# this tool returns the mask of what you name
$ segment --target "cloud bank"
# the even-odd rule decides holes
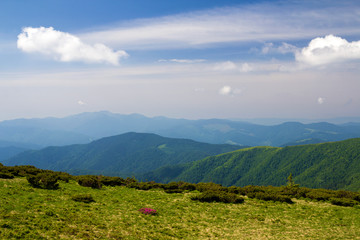
[[[207,61],[204,59],[160,59],[159,62],[168,62],[183,63],[189,63],[187,64],[195,63],[199,63]]]
[[[316,4],[312,1],[288,1],[287,4],[262,3],[237,7],[225,7],[154,18],[139,19],[121,23],[115,26],[108,26],[101,30],[96,30],[82,34],[81,37],[91,42],[101,42],[130,49],[173,49],[207,47],[211,46],[253,41],[284,41],[311,38],[332,33],[339,35],[352,34],[359,34],[360,16],[354,2],[342,1],[343,4],[338,4],[320,1]],[[284,46],[278,50],[289,51],[288,46]]]
[[[43,27],[36,28],[26,27],[22,31],[18,36],[17,47],[21,50],[28,53],[39,53],[53,57],[56,60],[64,62],[81,61],[81,62],[98,63],[105,62],[114,65],[118,65],[120,58],[126,57],[129,55],[124,51],[114,51],[103,44],[99,44],[89,45],[83,42],[77,37],[68,33],[55,30],[51,27],[47,28]]]
[[[360,59],[360,41],[349,42],[343,38],[332,35],[328,35],[324,37],[319,37],[314,39],[310,41],[309,45],[301,50],[295,53],[295,57],[297,61],[307,64],[315,66],[328,64],[336,62],[344,62],[344,61]]]
[[[234,63],[235,62],[230,61],[226,61],[224,62],[218,63],[214,66],[213,70],[218,71],[238,71],[244,73],[252,71],[254,69],[247,63],[243,63],[239,65]]]

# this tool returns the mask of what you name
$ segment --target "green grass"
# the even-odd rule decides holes
[[[245,198],[245,202],[241,204],[205,203],[189,200],[198,192],[192,192],[168,194],[159,189],[145,191],[122,187],[104,187],[100,189],[81,187],[74,180],[68,183],[60,182],[59,190],[48,190],[31,187],[24,177],[13,179],[0,179],[0,239],[359,239],[360,233],[360,206],[350,207],[333,206],[329,203],[300,200],[294,200],[294,204],[271,202]],[[80,194],[90,194],[95,201],[91,203],[75,202],[72,197]],[[145,207],[156,209],[158,214],[153,216],[141,214],[138,210]]]

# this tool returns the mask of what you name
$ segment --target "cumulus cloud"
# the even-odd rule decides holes
[[[232,71],[249,72],[253,70],[253,68],[247,63],[243,63],[239,65],[234,63],[235,62],[229,61],[224,61],[226,62],[217,63],[214,67],[213,69],[216,71]]]
[[[360,59],[360,41],[349,42],[345,39],[332,35],[328,35],[324,37],[319,37],[311,40],[308,46],[295,53],[296,60],[303,63],[315,66],[319,65],[323,65],[336,62],[341,62],[349,60]]]
[[[161,62],[168,62],[183,63],[199,63],[207,61],[204,59],[167,59],[169,60],[165,59],[162,59],[158,61]]]
[[[22,29],[22,33],[18,35],[17,47],[23,51],[29,53],[39,53],[53,57],[56,60],[64,62],[78,61],[99,63],[100,62],[106,62],[118,66],[120,58],[126,57],[129,55],[124,51],[115,51],[103,44],[97,44],[91,45],[84,43],[77,37],[68,33],[55,30],[51,27],[48,28],[42,27],[37,28],[27,27]]]
[[[232,96],[241,94],[241,89],[234,89],[231,87],[227,85],[224,86],[219,90],[219,94],[226,96]]]

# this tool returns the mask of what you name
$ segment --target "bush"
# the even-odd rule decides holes
[[[339,191],[336,191],[335,196],[336,194],[335,198],[346,198],[355,200],[359,201],[360,199],[360,194],[355,192],[341,190],[337,190]]]
[[[231,193],[245,195],[240,187],[232,186],[230,187],[228,187],[227,190],[230,194]]]
[[[50,189],[58,189],[59,186],[57,182],[59,179],[60,178],[56,175],[51,173],[40,173],[36,175],[28,175],[26,178],[30,185],[37,188]]]
[[[167,193],[171,194],[174,193],[181,193],[185,190],[179,189],[165,189],[164,192]]]
[[[254,198],[265,201],[273,201],[280,202],[293,203],[293,202],[289,196],[287,196],[279,194],[273,193],[259,192],[255,192],[253,193],[249,193],[248,196],[250,198]]]
[[[123,178],[117,177],[102,177],[101,179],[101,183],[106,186],[124,186],[125,184],[125,180]]]
[[[94,202],[95,202],[95,201],[92,196],[93,195],[87,194],[80,194],[78,195],[72,196],[72,200],[79,202],[89,203]]]
[[[36,175],[44,172],[44,171],[33,166],[29,165],[22,165],[24,166],[19,166],[9,167],[8,169],[13,175],[18,176],[25,177],[29,175]]]
[[[306,194],[306,198],[309,198],[314,200],[323,201],[328,201],[331,197],[335,197],[334,191],[332,191],[324,189],[312,189],[307,193]]]
[[[196,196],[192,196],[191,199],[192,200],[196,200],[202,202],[214,202],[233,203],[243,203],[244,201],[245,200],[241,197],[235,194],[222,191],[206,191]]]
[[[331,204],[341,206],[349,206],[351,207],[358,204],[359,203],[354,200],[346,198],[330,198],[330,200]]]
[[[196,190],[196,188],[195,184],[184,182],[180,182],[178,183],[179,185],[179,189],[185,190],[192,191]]]
[[[14,177],[14,175],[7,171],[1,171],[0,174],[0,178],[3,179],[13,179]]]
[[[213,183],[214,182],[211,182],[207,183],[199,183],[194,186],[196,186],[196,190],[197,190],[201,192],[210,191],[223,191],[227,188],[224,188],[222,185]]]
[[[266,187],[255,186],[253,185],[249,185],[244,187],[243,187],[239,189],[241,195],[248,195],[252,193],[261,192],[265,192],[264,188]]]
[[[74,179],[74,176],[71,175],[67,173],[63,172],[52,172],[58,176],[59,180],[63,181],[67,183],[71,180]]]
[[[96,189],[101,189],[102,185],[101,181],[101,177],[100,176],[88,175],[84,175],[82,176],[78,176],[77,181],[80,186],[89,187]]]

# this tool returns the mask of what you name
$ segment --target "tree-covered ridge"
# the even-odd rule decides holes
[[[184,163],[201,159],[207,156],[214,155],[235,150],[241,147],[225,144],[211,144],[196,142],[192,140],[183,139],[165,138],[154,134],[136,133],[132,132],[116,136],[104,138],[87,144],[66,146],[62,147],[49,147],[39,150],[28,151],[2,162],[7,165],[33,165],[40,168],[75,173],[86,173],[110,175],[127,176],[138,173],[142,173],[156,169],[162,166]]]
[[[228,186],[234,185],[238,186],[255,185],[269,185],[280,186],[291,172],[294,177],[294,181],[303,186],[314,188],[360,190],[360,138],[343,141],[317,144],[283,147],[255,147],[243,149],[228,153],[208,157],[185,165],[175,166],[159,169],[144,176],[151,181],[152,177],[158,181],[184,181],[196,183],[210,181]],[[170,177],[169,172],[175,173]]]

